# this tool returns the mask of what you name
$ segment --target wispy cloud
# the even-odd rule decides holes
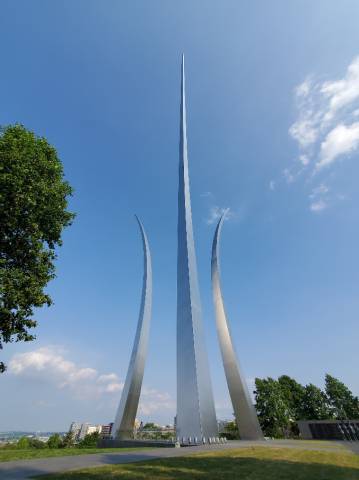
[[[208,191],[206,192],[204,192],[199,195],[204,198],[210,197],[214,197],[213,196],[212,192]]]
[[[316,80],[313,75],[307,77],[294,91],[298,113],[296,121],[290,126],[289,135],[298,142],[299,151],[296,163],[283,172],[284,179],[289,183],[293,183],[303,171],[307,173],[307,179],[316,179],[319,175],[325,175],[326,171],[340,160],[350,156],[359,149],[359,56],[352,60],[343,77],[339,79],[322,81]],[[328,206],[328,202],[322,198],[310,203],[310,210],[314,212],[322,211]]]
[[[309,195],[310,203],[310,210],[315,213],[318,213],[324,210],[328,207],[328,195],[330,190],[326,184],[322,183],[320,185],[312,189],[312,191]]]
[[[115,373],[105,374],[100,374],[96,369],[88,367],[81,367],[74,362],[65,358],[65,352],[61,347],[55,346],[44,347],[28,352],[14,355],[9,363],[9,373],[18,376],[32,378],[35,382],[36,380],[53,384],[56,388],[63,389],[68,389],[77,396],[81,397],[84,395],[98,396],[104,393],[114,393],[122,390],[123,384]]]
[[[140,402],[139,407],[139,412],[143,415],[148,415],[165,410],[170,411],[173,413],[175,412],[175,403],[170,395],[166,392],[161,392],[155,389],[143,387],[142,389]]]
[[[325,200],[321,199],[316,200],[318,201],[313,201],[310,205],[310,210],[317,213],[322,211],[322,210],[326,209],[328,205]]]
[[[212,206],[210,209],[209,214],[206,220],[207,225],[211,225],[218,221],[222,216],[223,214],[224,216],[224,220],[228,220],[233,217],[233,213],[231,212],[230,208],[224,208],[217,206]]]
[[[90,367],[83,367],[66,358],[67,353],[62,347],[50,345],[28,352],[14,355],[9,362],[9,374],[22,378],[30,378],[35,388],[37,383],[46,383],[59,390],[67,390],[70,395],[77,399],[91,398],[97,401],[111,397],[113,401],[117,403],[124,385],[116,373],[101,373]],[[160,412],[164,410],[175,411],[175,404],[168,393],[142,386],[139,411],[143,415],[148,415],[155,412]]]

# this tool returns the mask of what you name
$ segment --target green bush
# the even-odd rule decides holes
[[[29,442],[30,444],[30,448],[35,449],[42,449],[47,448],[47,443],[40,440],[36,438],[31,438]]]
[[[78,445],[79,448],[94,448],[96,447],[99,440],[99,434],[98,432],[94,432],[90,434],[88,434],[86,435],[83,440],[80,441]]]
[[[231,421],[226,424],[224,430],[220,435],[220,437],[224,437],[228,439],[226,440],[236,440],[240,438],[238,429],[237,425],[235,421]]]
[[[62,440],[61,436],[57,433],[51,435],[47,442],[47,446],[51,449],[61,448],[62,446]]]
[[[22,437],[17,441],[16,446],[16,448],[19,449],[29,449],[30,447],[30,439],[27,437]]]

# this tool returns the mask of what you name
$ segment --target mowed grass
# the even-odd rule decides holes
[[[340,480],[359,480],[359,457],[349,452],[314,451],[288,448],[262,447],[252,447],[240,449],[209,452],[182,457],[120,465],[111,465],[103,467],[90,468],[59,474],[35,477],[44,480],[101,480],[105,479],[134,480],[182,480],[186,479],[197,480]]]
[[[27,449],[21,450],[0,448],[0,462],[5,462],[7,461],[18,460],[43,458],[82,455],[101,453],[116,453],[136,451],[147,449],[145,448],[111,448],[105,449],[89,448],[85,449],[75,448],[49,449]]]

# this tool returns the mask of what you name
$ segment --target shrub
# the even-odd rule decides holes
[[[86,435],[83,440],[80,441],[78,445],[79,448],[95,448],[97,445],[99,438],[99,434],[98,432],[94,432],[90,434],[88,434]]]
[[[63,447],[62,446],[62,440],[61,436],[57,433],[54,433],[56,434],[51,435],[47,442],[47,446],[51,449],[55,449]]]
[[[30,447],[30,439],[27,437],[22,437],[17,441],[16,446],[16,448],[21,449],[29,449]]]

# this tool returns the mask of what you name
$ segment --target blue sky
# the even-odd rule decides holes
[[[57,263],[57,278],[48,286],[55,305],[37,312],[39,324],[36,343],[7,345],[1,355],[11,365],[1,381],[0,429],[67,429],[71,421],[109,422],[114,418],[131,351],[139,307],[142,272],[141,240],[133,215],[137,212],[146,228],[153,255],[154,290],[152,328],[139,418],[171,423],[175,412],[176,228],[180,77],[180,57],[183,51],[186,58],[189,157],[194,228],[207,343],[218,418],[232,416],[216,335],[210,285],[210,250],[216,219],[222,208],[230,208],[230,216],[223,229],[221,253],[223,291],[236,347],[249,385],[255,377],[290,375],[303,383],[322,384],[326,371],[340,378],[359,395],[358,373],[359,245],[358,205],[359,143],[359,5],[357,1],[247,1],[203,2],[133,1],[129,2],[84,0],[56,2],[2,0],[0,13],[1,67],[0,86],[0,125],[19,122],[46,138],[56,147],[65,167],[66,177],[76,190],[70,206],[78,215],[73,225],[65,231]]]

